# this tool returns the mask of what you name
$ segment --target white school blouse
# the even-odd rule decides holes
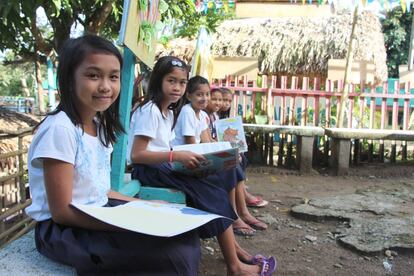
[[[195,137],[196,143],[200,143],[201,139],[201,133],[209,127],[206,120],[208,116],[204,111],[200,111],[199,118],[197,118],[194,110],[191,106],[191,103],[184,105],[178,117],[176,125],[174,129],[175,134],[175,138],[172,142],[172,146],[182,145],[185,144],[185,136],[191,136]]]
[[[156,105],[151,100],[143,106],[136,109],[132,116],[130,124],[130,128],[128,136],[127,157],[128,164],[131,164],[131,152],[135,136],[145,136],[150,138],[147,148],[148,151],[153,151],[157,152],[162,151],[169,151],[171,148],[170,142],[174,137],[172,129],[174,118],[173,110],[168,110],[168,116],[164,116]]]
[[[29,186],[32,200],[32,204],[26,208],[26,213],[38,222],[52,217],[49,208],[46,194],[43,164],[44,157],[58,160],[72,164],[74,167],[74,174],[72,191],[72,202],[80,204],[88,204],[98,206],[102,206],[106,204],[108,200],[107,194],[110,188],[110,158],[112,150],[112,146],[106,147],[100,142],[99,137],[92,136],[84,132],[81,128],[74,125],[63,110],[57,114],[48,116],[40,126],[34,136],[29,150],[28,157]]]

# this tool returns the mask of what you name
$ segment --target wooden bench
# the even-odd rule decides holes
[[[324,136],[324,129],[320,127],[306,126],[291,126],[269,125],[247,124],[243,124],[245,133],[261,133],[284,134],[295,135],[297,138],[297,156],[296,161],[299,168],[300,173],[305,174],[310,173],[312,169],[313,153],[314,140],[316,136]]]
[[[345,175],[348,173],[350,158],[351,140],[367,139],[372,140],[389,140],[410,141],[414,141],[414,131],[392,130],[364,129],[333,128],[325,128],[325,134],[332,139],[331,153],[332,157],[332,166],[334,169],[334,173],[338,175]]]
[[[142,186],[138,180],[131,180],[130,174],[125,174],[124,184],[119,192],[125,195],[132,196],[138,195],[139,198],[147,200],[161,200],[166,201],[171,203],[182,204],[186,204],[186,199],[185,194],[181,191],[175,189],[145,186]]]

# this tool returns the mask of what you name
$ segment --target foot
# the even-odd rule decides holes
[[[249,225],[242,220],[242,219],[239,218],[233,222],[233,230],[236,235],[245,236],[253,236],[255,233],[255,229],[254,229]]]
[[[246,205],[249,207],[262,208],[268,205],[269,202],[263,199],[259,196],[255,196],[251,195],[251,197],[246,197]]]
[[[249,265],[240,263],[234,268],[232,268],[228,267],[227,275],[230,276],[247,276],[258,275],[262,276],[266,275],[272,275],[267,273],[269,273],[271,268],[270,269],[269,263],[265,262],[264,262],[259,265]]]
[[[250,225],[253,229],[258,230],[266,230],[268,227],[269,226],[265,223],[261,221],[249,214],[250,215],[242,216],[241,215],[241,219],[247,224]]]

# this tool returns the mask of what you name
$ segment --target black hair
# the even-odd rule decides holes
[[[189,69],[185,62],[180,59],[176,57],[170,56],[164,56],[159,59],[156,63],[151,73],[151,74],[148,86],[148,90],[143,101],[139,106],[140,108],[150,101],[152,101],[159,109],[162,112],[161,104],[164,96],[162,89],[162,85],[164,77],[171,72],[176,68],[184,70],[188,80],[189,74]],[[168,108],[173,111],[174,115],[174,126],[179,112],[185,100],[185,97],[181,97],[179,101],[171,104]]]
[[[189,79],[189,80],[187,84],[185,95],[188,95],[193,93],[198,89],[200,85],[208,85],[206,86],[210,87],[209,81],[205,78],[197,75]],[[189,101],[186,97],[186,103],[189,103]]]
[[[87,35],[73,39],[68,39],[63,45],[59,52],[57,72],[58,90],[60,98],[60,102],[54,111],[46,115],[54,115],[63,110],[75,126],[82,126],[82,122],[75,102],[76,97],[75,88],[75,72],[88,54],[104,54],[113,55],[119,60],[121,70],[122,66],[122,57],[118,49],[110,41],[95,35]],[[117,135],[125,131],[120,121],[119,114],[119,106],[120,98],[119,95],[115,102],[106,110],[102,112],[98,112],[96,116],[100,123],[97,132],[103,134],[99,136],[102,144],[107,146],[116,142]]]
[[[221,111],[219,110],[218,114],[220,119],[227,118],[231,117],[230,116],[230,109],[232,108],[230,108],[226,111]],[[229,94],[233,96],[233,94],[231,90],[227,88],[223,87],[219,88],[220,92],[221,90],[222,95]]]

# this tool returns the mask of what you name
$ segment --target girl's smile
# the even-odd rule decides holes
[[[206,84],[201,84],[196,90],[191,93],[187,93],[187,98],[191,103],[193,109],[197,112],[201,110],[203,110],[207,107],[210,96],[210,89],[208,85]]]
[[[120,63],[116,56],[108,54],[89,54],[76,70],[75,73],[75,90],[77,109],[84,123],[90,122],[96,114],[98,112],[102,112],[109,108],[112,103],[117,99],[120,91]]]

